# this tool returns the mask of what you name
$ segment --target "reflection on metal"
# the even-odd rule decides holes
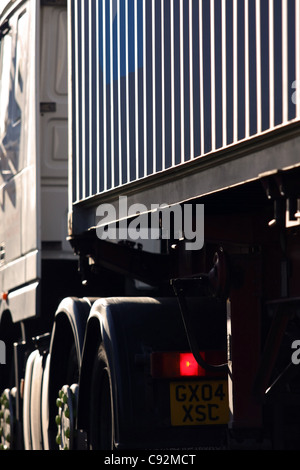
[[[0,364],[6,364],[6,346],[4,342],[2,341],[0,341]]]
[[[9,33],[10,29],[9,23],[7,19],[0,27],[0,40],[7,34]]]
[[[25,9],[19,16],[17,20],[17,24],[11,20],[10,26],[6,20],[0,28],[0,36],[2,31],[2,40],[0,44],[0,100],[1,104],[0,115],[0,175],[4,181],[8,180],[20,170],[22,165],[20,158],[21,120],[25,105],[24,98],[24,80],[27,74],[26,50],[28,33],[28,16]]]
[[[4,265],[5,255],[5,243],[1,243],[0,246],[0,267],[3,263]]]

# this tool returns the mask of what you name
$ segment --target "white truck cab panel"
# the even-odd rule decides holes
[[[4,310],[9,309],[14,321],[33,316],[38,314],[38,292],[41,275],[41,261],[43,257],[69,258],[70,252],[66,242],[67,198],[67,51],[66,2],[40,2],[36,0],[16,0],[1,2],[0,11],[0,211],[0,293],[9,292],[7,301],[0,299],[0,317]]]
[[[38,31],[38,24],[39,6],[37,2],[29,1],[8,2],[0,17],[0,26],[2,30],[0,46],[0,100],[1,104],[0,117],[0,208],[1,215],[0,232],[0,239],[3,252],[0,268],[0,292],[10,292],[7,301],[1,301],[1,310],[8,309],[12,312],[12,316],[20,317],[21,305],[28,304],[27,294],[19,295],[18,289],[27,285],[29,289],[35,291],[37,286],[37,280],[40,276],[39,255],[39,227],[38,220],[39,206],[37,202],[39,198],[39,188],[37,174],[38,124],[37,117],[38,97],[36,91],[38,87],[37,65]],[[27,315],[31,314],[36,302],[29,304],[30,311]],[[19,298],[17,310],[13,307],[15,298]],[[35,289],[30,289],[30,284],[35,285]],[[30,294],[30,298],[36,297]]]
[[[41,158],[40,162],[41,184],[41,237],[43,245],[42,258],[64,257],[73,256],[69,245],[66,241],[67,230],[68,170],[68,122],[67,118],[68,106],[68,82],[67,31],[67,17],[66,2],[59,1],[53,6],[42,1],[41,16],[41,40],[40,45],[41,49],[40,60],[40,133],[41,139],[40,146]]]

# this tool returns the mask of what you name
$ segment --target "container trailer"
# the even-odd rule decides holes
[[[294,449],[300,446],[299,368],[300,330],[299,318],[300,232],[300,1],[294,0],[3,0],[0,9],[0,368],[0,441],[2,449],[50,450],[55,449]]]

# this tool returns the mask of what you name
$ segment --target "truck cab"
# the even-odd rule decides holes
[[[0,243],[1,250],[0,271],[0,288],[1,294],[0,317],[9,315],[13,324],[19,320],[41,315],[41,280],[42,272],[49,271],[50,261],[74,259],[66,240],[68,150],[67,139],[67,23],[66,2],[7,1],[2,3],[0,21],[0,97],[1,101],[0,124],[0,194],[1,208]]]

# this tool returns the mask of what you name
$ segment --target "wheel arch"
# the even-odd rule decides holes
[[[89,404],[91,389],[91,380],[94,363],[100,344],[103,343],[106,352],[111,374],[114,407],[118,407],[124,400],[124,394],[128,388],[123,386],[124,382],[122,376],[121,369],[126,367],[126,359],[122,359],[119,353],[123,338],[124,331],[119,330],[120,323],[117,312],[122,305],[123,299],[115,298],[108,299],[99,299],[93,306],[87,324],[82,360],[79,386],[78,409],[78,428],[86,432],[89,427]],[[118,423],[115,421],[116,429],[116,434],[118,434]],[[123,323],[124,328],[127,329],[127,325]],[[120,415],[115,412],[115,416]],[[124,356],[126,350],[124,348]]]
[[[88,319],[82,359],[81,373],[79,385],[79,392],[77,429],[84,434],[89,431],[89,412],[92,371],[99,344],[103,342],[107,357],[112,384],[113,402],[115,422],[115,438],[119,447],[130,445],[137,440],[147,442],[149,435],[155,440],[155,430],[161,425],[160,416],[156,412],[156,403],[152,396],[151,368],[151,353],[155,351],[188,351],[189,347],[177,301],[173,298],[162,298],[158,299],[147,297],[124,298],[99,299],[93,305]],[[201,311],[206,312],[205,319],[205,325],[196,332],[200,347],[213,349],[220,346],[220,341],[225,342],[227,338],[215,331],[216,320],[219,316],[221,307],[204,299],[190,299],[190,306],[193,314],[197,319]],[[211,343],[211,334],[215,340]]]
[[[78,353],[78,361],[81,362],[81,356],[86,326],[86,324],[91,306],[91,301],[87,298],[83,298],[81,299],[73,297],[69,297],[62,300],[57,309],[55,314],[53,328],[51,337],[50,354],[56,345],[57,336],[63,332],[64,328],[69,328],[72,333],[75,343],[76,349]]]
[[[103,342],[109,364],[111,375],[115,424],[115,435],[116,439],[120,438],[119,444],[124,440],[124,436],[129,428],[134,429],[138,420],[138,413],[135,408],[134,395],[137,382],[141,392],[141,401],[143,406],[145,398],[144,394],[145,368],[143,364],[136,361],[145,351],[143,347],[152,346],[157,337],[161,335],[163,343],[165,337],[161,313],[166,310],[172,312],[175,301],[172,302],[172,309],[168,308],[168,301],[146,297],[125,298],[116,298],[100,299],[93,304],[88,320],[84,345],[79,386],[78,415],[78,429],[84,432],[88,432],[89,426],[89,408],[91,388],[91,379],[94,362],[100,343]]]
[[[86,324],[91,306],[89,299],[81,299],[73,297],[69,297],[62,300],[57,309],[55,314],[51,337],[49,353],[50,354],[49,375],[49,430],[52,437],[51,441],[54,446],[54,433],[56,432],[55,421],[55,417],[57,412],[56,401],[58,391],[63,385],[67,384],[68,380],[72,381],[71,374],[68,369],[70,364],[70,355],[75,353],[79,371],[81,366],[82,354]]]
[[[95,358],[100,344],[105,336],[104,331],[105,330],[103,318],[99,314],[91,313],[87,323],[81,366],[79,386],[78,405],[78,413],[77,422],[78,428],[87,431],[89,424],[89,401],[91,385],[92,372]]]

